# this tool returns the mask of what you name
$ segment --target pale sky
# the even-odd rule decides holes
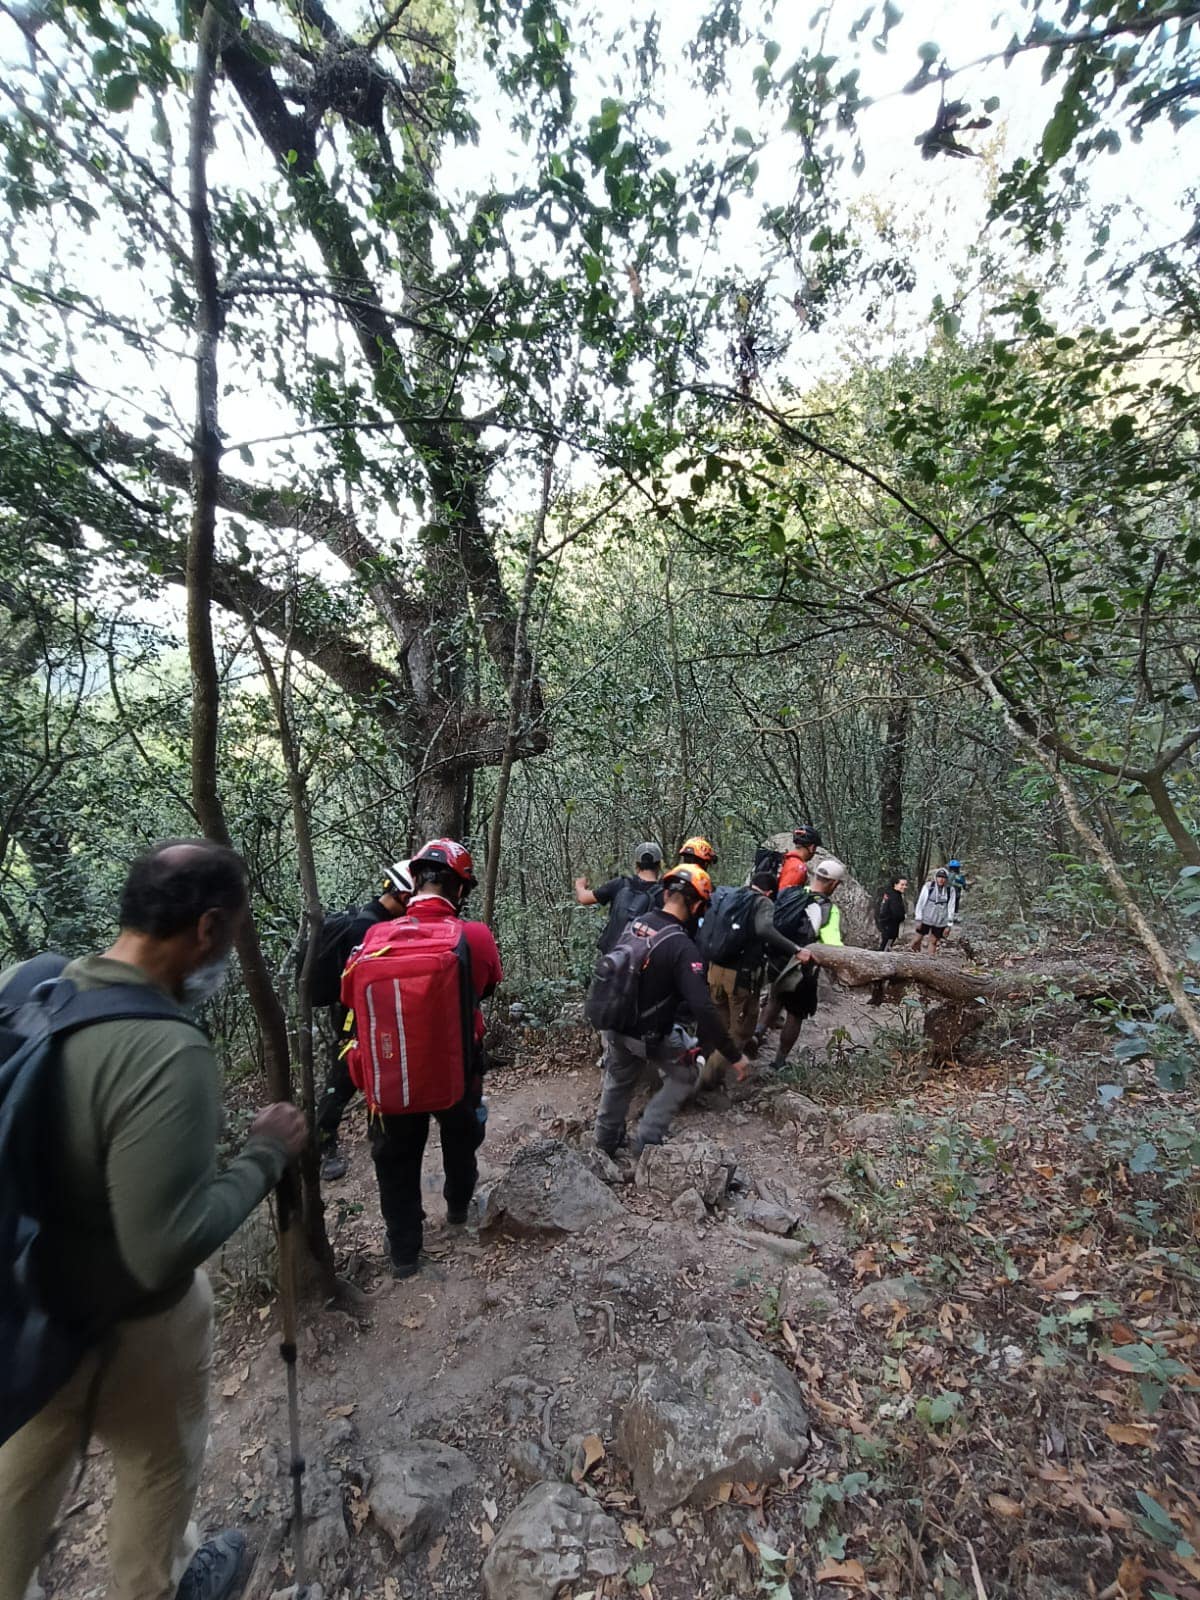
[[[857,181],[846,167],[836,182],[854,201],[883,200],[921,234],[913,253],[918,289],[896,303],[896,315],[854,341],[855,356],[884,361],[900,349],[919,349],[934,296],[952,292],[958,270],[985,222],[981,161],[922,158],[913,141],[934,121],[937,90],[911,96],[899,92],[917,68],[917,47],[927,39],[940,43],[954,66],[1005,46],[1014,26],[1022,32],[1030,23],[1027,9],[975,0],[910,0],[884,54],[875,53],[865,35],[856,47],[863,92],[878,102],[860,120],[867,168]],[[1165,123],[1153,125],[1143,143],[1091,164],[1094,200],[1121,206],[1113,238],[1138,238],[1144,224],[1159,238],[1178,237],[1186,228],[1181,206],[1200,166],[1195,133],[1172,134]],[[755,198],[739,200],[702,267],[735,269],[754,281],[761,271],[762,239],[756,224],[763,205],[786,201],[794,191],[795,137],[777,132],[778,108],[757,106],[750,71],[763,56],[758,40],[733,62],[728,121],[766,139]],[[127,352],[116,362],[83,339],[73,352],[76,365],[112,395],[112,417],[137,432],[147,416],[176,415],[179,430],[162,441],[179,449],[191,425],[192,376],[189,338],[170,329],[164,336],[176,354],[159,354],[152,368]],[[507,128],[507,112],[481,59],[467,50],[460,68],[482,131],[478,145],[445,151],[440,178],[444,191],[464,197],[531,178],[530,158]],[[1033,145],[1054,104],[1054,90],[1040,85],[1040,61],[1029,55],[1007,69],[1000,63],[955,78],[951,92],[979,108],[990,93],[1002,98],[996,128],[969,138],[998,144],[1000,164]],[[54,258],[111,308],[136,319],[144,315],[145,287],[120,264],[118,242],[94,232],[89,238],[65,224],[57,237],[26,227],[21,240],[26,267]],[[659,132],[679,158],[693,150],[713,110],[688,84],[682,57],[699,15],[696,4],[679,0],[654,8],[637,0],[628,17],[639,28],[657,8],[663,22],[662,53],[668,68],[660,91],[665,107]],[[248,391],[226,350],[224,370],[234,387],[222,402],[222,423],[231,444],[287,429],[291,421],[271,390]],[[838,371],[850,332],[836,317],[824,331],[798,336],[786,370],[800,383]],[[220,126],[211,168],[214,184],[253,190],[271,174],[247,166],[246,150],[256,151],[253,134],[244,149],[228,120]],[[798,4],[780,4],[757,32],[780,43],[779,70],[811,40],[809,25],[817,0]],[[583,122],[612,91],[610,59],[602,54],[578,68],[579,115]],[[30,86],[25,43],[6,18],[0,20],[0,70]],[[866,0],[833,0],[828,50],[849,55],[845,29],[865,8]],[[269,447],[255,452],[254,474],[268,480],[289,471]],[[507,486],[506,507],[515,512],[528,502],[524,472]],[[798,281],[788,266],[778,276],[774,292],[789,301]],[[314,327],[309,350],[335,351],[333,334]],[[128,123],[135,137],[150,130],[144,99]],[[185,131],[177,129],[175,189],[181,195]],[[994,31],[989,24],[996,13],[1006,14],[1007,25]],[[230,109],[229,90],[219,89],[218,109]],[[186,240],[185,218],[177,213],[174,231]],[[231,455],[229,470],[249,471]],[[297,459],[312,458],[301,440]],[[160,167],[163,153],[146,141]],[[338,6],[343,21],[357,13]]]

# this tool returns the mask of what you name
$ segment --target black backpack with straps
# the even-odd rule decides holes
[[[614,949],[621,935],[635,918],[643,915],[653,907],[658,884],[634,877],[626,877],[611,902],[608,921],[599,941],[601,953],[607,953]]]
[[[642,1018],[639,1001],[640,979],[653,947],[662,938],[684,932],[680,924],[654,931],[635,921],[624,930],[611,950],[599,956],[584,1007],[585,1019],[599,1031],[611,1031],[631,1037],[640,1037]]]
[[[70,1033],[99,1022],[135,1018],[192,1021],[149,986],[123,983],[85,991],[61,976],[67,961],[61,956],[46,953],[20,966],[0,993],[0,1445],[38,1413],[71,1377],[83,1356],[102,1339],[107,1329],[65,1322],[45,1306],[37,1280],[37,1254],[43,1196],[59,1174],[50,1143],[54,1098],[54,1066],[60,1042]]]
[[[818,937],[807,914],[808,908],[817,898],[813,893],[805,888],[797,886],[783,890],[777,899],[774,914],[774,925],[779,932],[799,946],[803,946],[815,941]]]
[[[698,940],[699,950],[709,963],[721,967],[750,969],[761,965],[762,957],[759,941],[754,934],[754,915],[761,896],[751,887],[722,886],[716,890],[705,913]]]

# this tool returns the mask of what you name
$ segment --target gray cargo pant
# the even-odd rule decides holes
[[[697,1066],[673,1035],[649,1047],[641,1040],[606,1030],[602,1034],[605,1050],[605,1073],[594,1133],[595,1144],[611,1154],[624,1138],[628,1107],[642,1077],[654,1072],[662,1083],[645,1108],[635,1136],[635,1145],[661,1144],[668,1134],[673,1117],[697,1091],[700,1082]]]

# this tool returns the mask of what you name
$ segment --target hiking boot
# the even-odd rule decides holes
[[[333,1182],[339,1180],[345,1176],[349,1169],[349,1159],[341,1153],[336,1145],[330,1145],[323,1156],[320,1171],[322,1181]]]
[[[409,1279],[417,1275],[420,1269],[419,1259],[399,1260],[392,1257],[391,1264],[392,1275],[395,1280],[404,1280]]]
[[[240,1587],[240,1574],[246,1547],[245,1536],[236,1530],[225,1530],[202,1545],[197,1550],[176,1591],[176,1600],[228,1600]]]
[[[446,1219],[448,1226],[455,1227],[461,1227],[466,1225],[468,1218],[468,1206],[452,1209],[448,1207]]]

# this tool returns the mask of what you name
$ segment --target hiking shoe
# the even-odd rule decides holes
[[[347,1157],[342,1155],[336,1145],[329,1148],[321,1161],[320,1176],[323,1181],[331,1182],[339,1180],[345,1176],[349,1169],[349,1161]]]
[[[392,1258],[391,1267],[393,1279],[404,1280],[409,1279],[418,1274],[420,1267],[419,1259],[399,1260]]]
[[[468,1215],[468,1206],[460,1209],[452,1209],[448,1207],[446,1219],[449,1226],[454,1227],[462,1227],[467,1223]]]
[[[202,1545],[197,1550],[176,1591],[176,1600],[227,1600],[238,1590],[242,1564],[246,1549],[245,1536],[237,1530],[225,1530]]]

